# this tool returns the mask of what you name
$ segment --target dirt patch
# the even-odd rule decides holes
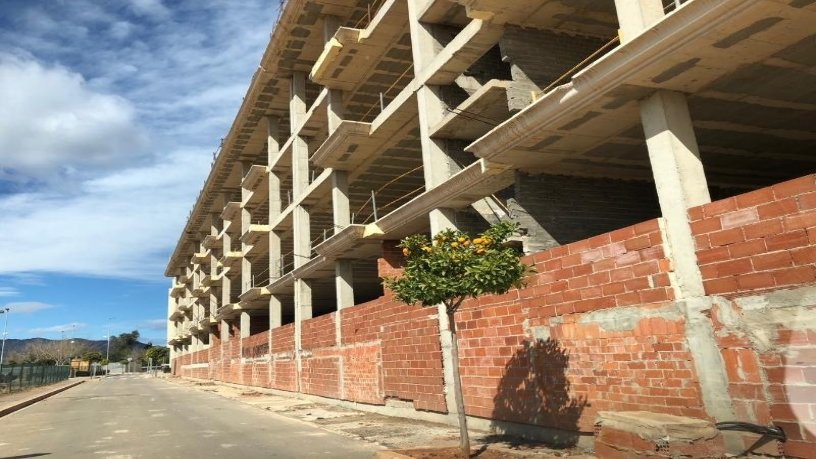
[[[492,448],[488,446],[484,446],[477,448],[471,448],[470,459],[533,459],[562,457],[559,455],[553,454],[541,455],[540,452],[530,452],[518,451],[502,448]],[[461,459],[461,449],[457,447],[447,447],[445,448],[426,448],[394,451],[403,455],[418,459]]]

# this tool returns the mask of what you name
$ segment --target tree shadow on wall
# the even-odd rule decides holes
[[[558,341],[550,338],[533,342],[526,341],[522,349],[518,350],[507,363],[494,400],[493,420],[492,427],[507,436],[541,439],[552,446],[561,447],[570,447],[576,444],[580,435],[577,422],[588,403],[584,396],[574,398],[570,396],[570,383],[566,375],[570,357],[567,351],[561,347]],[[546,428],[531,436],[530,424]],[[500,436],[495,441],[514,441]],[[500,421],[529,425],[525,426],[504,423]]]

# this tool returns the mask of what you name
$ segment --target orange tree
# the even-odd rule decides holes
[[[458,342],[454,315],[464,300],[486,294],[503,294],[512,288],[522,286],[526,274],[532,268],[520,262],[518,251],[506,244],[508,238],[516,232],[518,224],[509,222],[499,222],[474,238],[463,232],[451,229],[442,230],[430,240],[426,235],[414,235],[404,238],[399,245],[406,259],[403,274],[397,277],[384,278],[384,284],[393,292],[397,299],[409,304],[420,304],[425,307],[444,304],[452,337],[452,357],[453,383],[460,428],[462,455],[469,457],[470,446],[459,371]]]

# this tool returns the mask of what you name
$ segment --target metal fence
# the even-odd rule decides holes
[[[69,365],[52,365],[22,364],[20,365],[4,365],[0,366],[0,393],[7,393],[50,384],[66,380],[70,377],[71,369]]]

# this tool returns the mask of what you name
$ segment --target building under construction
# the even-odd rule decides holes
[[[767,443],[760,452],[816,458],[816,135],[816,1],[804,0],[290,0],[284,2],[267,48],[169,262],[168,336],[175,374],[271,388],[395,415],[455,423],[449,329],[444,312],[398,303],[381,285],[381,277],[398,271],[402,257],[394,248],[400,237],[452,227],[475,233],[500,220],[518,221],[522,230],[515,241],[538,271],[523,289],[466,302],[457,314],[465,403],[472,427],[592,446],[599,456],[651,448],[666,454],[741,453],[758,439],[757,434],[718,432],[713,423],[731,421],[782,427],[787,439]],[[690,433],[665,441],[665,431]]]

